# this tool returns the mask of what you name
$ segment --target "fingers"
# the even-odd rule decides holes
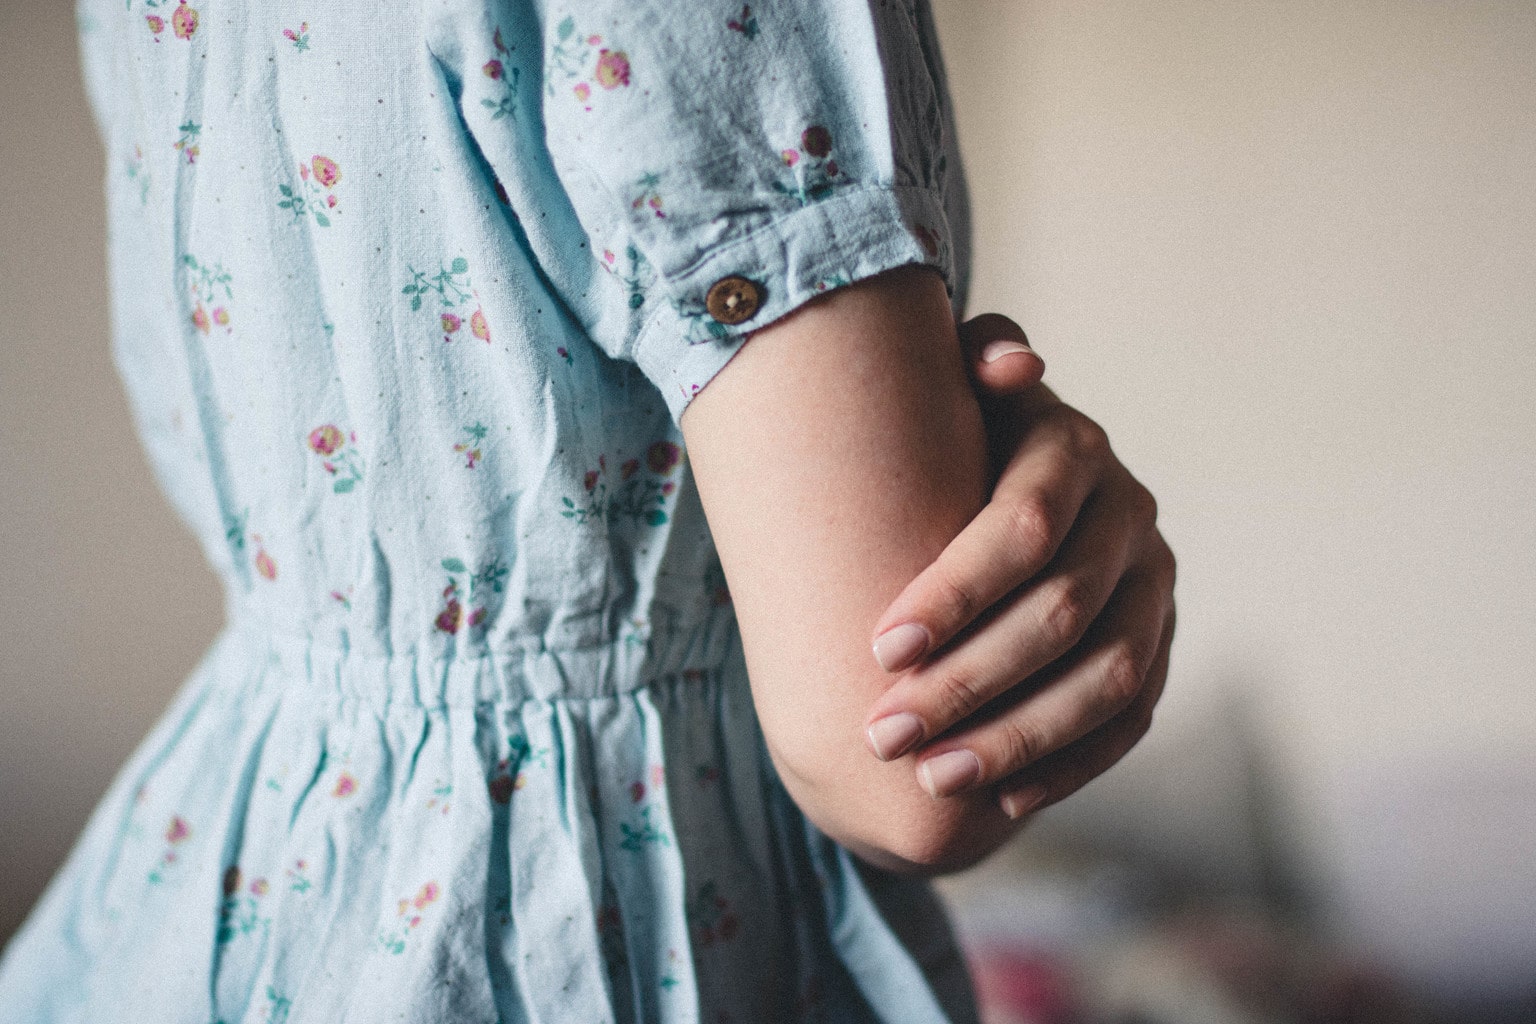
[[[1003,781],[1094,731],[1121,713],[1138,698],[1158,655],[1166,608],[1158,582],[1145,574],[1127,578],[1106,608],[1102,619],[1082,648],[1045,671],[1036,690],[956,733],[940,739],[918,755],[917,779],[935,799]]]
[[[983,390],[993,396],[1015,394],[1034,386],[1042,379],[1045,369],[1044,361],[1030,346],[1024,331],[1011,319],[1000,314],[987,313],[960,324],[959,334],[970,363],[972,375]]]
[[[1175,617],[1171,603],[1158,650],[1141,691],[1129,706],[1098,730],[1051,755],[999,786],[998,803],[1005,814],[1015,820],[1045,808],[1071,795],[1118,763],[1149,730],[1155,705],[1162,695],[1166,681]]]
[[[1084,503],[1098,485],[1111,455],[1102,431],[1092,422],[1061,405],[1031,425],[999,479],[989,504],[891,604],[877,625],[874,656],[886,671],[901,671],[949,641],[980,614],[1041,570],[1051,559],[1077,519]]]
[[[1091,500],[1062,548],[1045,573],[955,647],[903,677],[874,703],[867,732],[871,750],[884,761],[900,755],[925,739],[938,736],[1069,651],[1098,618],[1125,571],[1134,532],[1122,518],[1119,505]]]

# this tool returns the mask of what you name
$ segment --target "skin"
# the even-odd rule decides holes
[[[1008,815],[1020,818],[1068,796],[1118,762],[1146,732],[1164,687],[1175,624],[1175,558],[1156,525],[1157,502],[1114,455],[1103,429],[1039,384],[1044,368],[1019,327],[1006,317],[988,313],[961,325],[961,334],[979,391],[996,475],[989,505],[882,614],[875,636],[903,623],[918,623],[930,639],[927,650],[873,705],[866,726],[892,715],[912,714],[921,724],[916,770],[942,754],[967,749],[977,755],[981,770],[965,789],[993,788]]]
[[[1094,426],[1037,383],[1044,368],[1006,317],[978,317],[957,334],[939,277],[921,268],[905,268],[829,294],[757,333],[684,414],[683,428],[700,491],[733,594],[760,720],[777,768],[792,796],[821,829],[872,863],[903,872],[936,873],[973,864],[1007,839],[1027,812],[1076,788],[1118,759],[1142,733],[1162,687],[1171,625],[1171,554],[1166,577],[1156,574],[1160,544],[1143,491],[1096,438]],[[911,665],[889,674],[870,656],[869,639],[901,623],[919,623],[926,641]],[[871,723],[903,713],[919,721],[921,736],[905,753],[876,757],[866,739]],[[958,750],[972,751],[978,770],[958,792],[935,799],[931,760]],[[1137,643],[1152,653],[1128,668]]]

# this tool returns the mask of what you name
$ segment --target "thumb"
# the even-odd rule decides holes
[[[959,335],[973,376],[982,391],[994,397],[1019,393],[1037,384],[1043,378],[1045,367],[1043,359],[1030,347],[1024,330],[1008,316],[986,312],[959,325]]]

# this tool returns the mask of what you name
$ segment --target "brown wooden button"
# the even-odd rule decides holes
[[[756,315],[761,304],[761,290],[758,284],[746,278],[732,275],[721,279],[712,285],[706,296],[706,308],[711,317],[719,323],[732,326],[742,323]]]

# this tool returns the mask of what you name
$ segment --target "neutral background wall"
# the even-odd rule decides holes
[[[1164,528],[1181,559],[1179,639],[1157,729],[1126,763],[1041,822],[1037,834],[1128,838],[1151,852],[1239,874],[1254,853],[1229,792],[1234,758],[1263,769],[1270,831],[1328,927],[1408,974],[1446,988],[1530,985],[1536,954],[1536,258],[1536,6],[1522,0],[1123,0],[939,0],[938,12],[978,210],[975,309],[1004,310],[1028,326],[1059,391],[1107,425],[1120,453],[1161,498]],[[100,185],[103,163],[79,87],[68,4],[0,4],[0,521],[0,934],[8,934],[66,850],[99,793],[201,652],[221,618],[218,590],[148,477],[108,357]]]

